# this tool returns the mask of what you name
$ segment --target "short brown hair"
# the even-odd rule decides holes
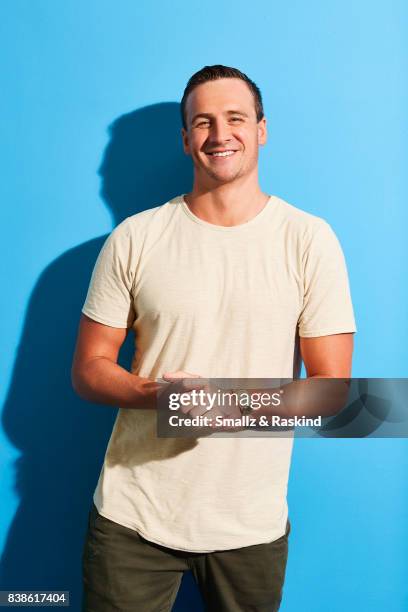
[[[258,123],[264,117],[263,104],[260,90],[256,84],[245,74],[236,68],[219,65],[213,65],[204,67],[191,76],[185,88],[181,102],[181,118],[184,129],[187,129],[186,120],[186,102],[189,95],[197,86],[206,82],[226,78],[237,78],[243,80],[248,86],[254,97],[256,115]]]

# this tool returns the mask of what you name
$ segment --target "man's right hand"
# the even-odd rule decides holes
[[[200,390],[208,391],[208,384],[204,378],[200,375],[180,370],[177,371],[164,373],[162,379],[168,383],[158,394],[161,401],[168,398],[172,394],[176,393],[184,396],[193,390],[201,391]],[[180,405],[180,412],[193,417],[203,415],[207,413],[206,405],[200,405],[198,406],[191,403],[186,405]],[[202,382],[198,381],[203,378]]]
[[[172,373],[164,373],[163,380],[171,383],[167,388],[162,390],[165,395],[159,396],[167,402],[171,393],[187,394],[194,389],[197,390],[202,390],[212,395],[218,389],[211,386],[209,379],[202,378],[200,375],[190,373],[183,371],[179,371]],[[205,401],[198,406],[193,404],[181,405],[179,409],[183,414],[188,414],[189,417],[202,416],[207,416],[214,423],[217,416],[224,418],[241,418],[241,413],[238,406],[225,406],[213,405],[210,410]],[[218,426],[212,425],[211,428],[215,431],[226,431],[228,432],[241,431],[244,427],[226,426]],[[199,379],[203,379],[201,383]]]

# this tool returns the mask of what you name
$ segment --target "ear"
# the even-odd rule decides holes
[[[266,119],[264,116],[258,123],[258,145],[262,145],[266,144],[267,140],[267,132]]]
[[[182,136],[183,145],[184,153],[188,155],[190,155],[190,149],[188,137],[188,133],[186,129],[182,128],[181,132]]]

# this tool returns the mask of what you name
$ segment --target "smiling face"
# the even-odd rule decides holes
[[[257,121],[254,97],[248,86],[241,78],[224,78],[206,82],[196,87],[189,95],[186,102],[186,121],[187,129],[182,129],[183,142],[185,152],[192,156],[195,172],[195,183],[202,188],[209,188],[222,184],[231,182],[239,178],[253,174],[257,179],[258,152],[259,146],[266,143],[266,120]]]

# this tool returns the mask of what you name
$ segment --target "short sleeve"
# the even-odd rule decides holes
[[[93,320],[112,327],[125,328],[131,327],[135,318],[132,291],[134,272],[132,261],[132,240],[129,225],[124,221],[108,236],[99,254],[94,267],[82,312]]]
[[[303,305],[298,323],[299,337],[315,337],[343,333],[354,333],[356,329],[345,259],[339,242],[331,227],[322,219],[312,238],[304,255],[303,264]]]

